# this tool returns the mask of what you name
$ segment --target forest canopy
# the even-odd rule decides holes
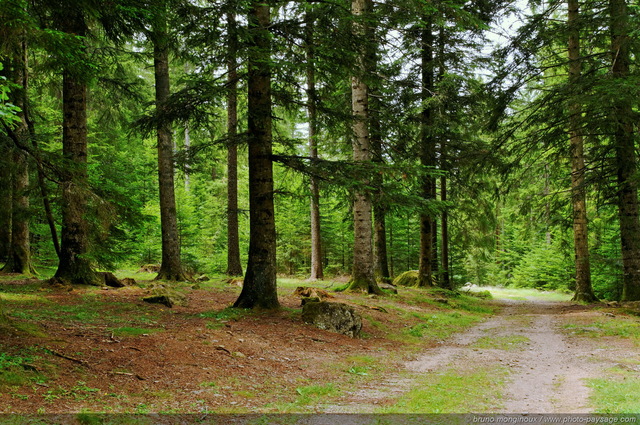
[[[406,271],[417,270],[416,285],[453,289],[467,283],[573,291],[578,302],[605,299],[640,300],[640,229],[638,197],[639,8],[625,0],[561,1],[408,0],[400,2],[361,0],[296,1],[182,0],[47,1],[3,0],[0,4],[0,254],[4,272],[49,278],[51,283],[102,285],[105,271],[155,265],[159,280],[184,282],[202,274],[244,275],[244,286],[235,306],[278,308],[276,275],[293,275],[316,280],[329,276],[350,275],[348,290],[382,294],[381,286]]]

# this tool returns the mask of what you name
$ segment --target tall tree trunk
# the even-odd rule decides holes
[[[237,131],[238,123],[237,108],[238,88],[237,55],[238,44],[235,11],[231,10],[227,14],[228,36],[228,46],[227,69],[228,73],[227,110],[227,133],[228,137],[227,158],[227,275],[234,276],[241,276],[243,272],[240,255],[238,208],[238,154]]]
[[[17,273],[24,274],[29,276],[35,273],[31,260],[29,237],[29,198],[28,194],[29,182],[29,173],[26,153],[15,146],[12,154],[13,162],[12,195],[13,199],[12,204],[12,213],[11,242],[8,259],[2,271],[10,273]],[[18,137],[27,136],[26,128],[23,128],[25,121],[21,118],[21,123],[16,131]]]
[[[614,139],[616,156],[618,191],[618,201],[623,267],[623,290],[622,299],[628,301],[635,301],[640,300],[640,228],[637,183],[636,179],[637,163],[633,131],[634,122],[632,105],[628,98],[621,96],[616,101],[613,108]],[[609,0],[610,12],[612,63],[612,74],[614,82],[622,84],[629,75],[629,46],[628,9],[625,0]]]
[[[308,137],[309,153],[312,161],[318,158],[317,139],[317,103],[315,69],[314,32],[314,15],[312,11],[307,11],[305,18],[305,44],[307,59],[306,75],[307,83],[307,109],[309,124],[309,133]],[[311,194],[310,205],[311,247],[311,267],[310,280],[324,279],[322,256],[322,244],[320,214],[320,198],[319,187],[317,179],[312,175],[310,178],[310,190]]]
[[[271,72],[270,68],[271,52],[269,28],[270,22],[270,4],[260,0],[252,0],[248,19],[250,35],[248,57],[248,94],[249,172],[250,228],[250,240],[248,264],[242,291],[234,306],[244,308],[258,308],[272,309],[279,307],[276,282],[276,232],[275,226],[272,151],[271,86]]]
[[[0,175],[0,262],[5,262],[8,258],[11,241],[11,234],[12,204],[13,198],[12,194],[11,163],[10,156],[11,148],[9,144],[0,142],[0,164],[1,168]]]
[[[576,101],[570,101],[569,108],[569,129],[571,164],[571,194],[573,214],[574,245],[575,253],[576,285],[573,301],[590,302],[597,301],[592,289],[588,240],[588,224],[586,204],[584,147],[581,126],[582,106]],[[579,0],[568,0],[568,24],[569,32],[568,45],[569,67],[569,84],[574,86],[573,92],[577,93],[577,85],[581,77],[580,36],[578,23],[579,19]]]
[[[382,189],[379,189],[375,195],[376,199],[373,205],[374,235],[375,261],[375,277],[383,282],[390,283],[391,279],[390,276],[387,246],[386,227],[386,215],[387,209],[383,197]],[[371,146],[373,157],[373,162],[381,165],[384,163],[382,141],[381,125],[379,117],[379,108],[374,99],[373,104],[377,106],[371,109]],[[383,177],[381,173],[376,173],[375,176],[376,181],[374,186],[381,187],[383,182]]]
[[[175,197],[174,174],[174,161],[171,123],[158,121],[156,130],[157,134],[158,169],[162,244],[162,260],[160,270],[154,280],[182,281],[188,280],[181,266],[180,243],[177,221],[177,213]],[[161,13],[156,18],[151,36],[154,50],[154,65],[156,110],[161,111],[170,96],[169,51],[166,13]]]
[[[441,222],[441,269],[442,267],[441,276],[441,286],[448,289],[453,289],[453,284],[450,278],[449,263],[449,240],[448,217],[448,212],[446,209],[442,211]],[[444,175],[440,177],[441,185],[441,189],[440,198],[444,205],[447,200],[447,179]],[[442,158],[443,164],[446,158],[444,145],[442,148]]]
[[[88,140],[87,135],[87,85],[84,77],[75,70],[66,68],[63,72],[63,155],[67,164],[67,171],[61,178],[62,197],[61,201],[62,219],[60,257],[59,266],[51,282],[78,284],[100,285],[104,280],[93,270],[93,265],[87,256],[89,250],[88,235],[88,227],[86,219],[89,189],[87,163]],[[86,34],[84,19],[81,11],[69,10],[61,19],[63,31],[82,37]]]
[[[370,195],[362,189],[357,189],[353,195],[354,233],[353,264],[351,281],[347,290],[371,293],[382,293],[376,282],[374,275],[374,263],[372,237],[372,207]],[[363,81],[368,70],[366,49],[360,45],[357,57],[356,73],[351,79],[353,126],[353,158],[355,162],[361,162],[365,163],[371,161],[369,123],[368,85]],[[362,20],[371,10],[372,0],[352,0],[351,6],[354,19],[354,35],[361,37],[367,36],[366,25]]]
[[[11,154],[13,161],[12,168],[12,176],[11,241],[7,261],[3,269],[4,272],[32,275],[36,272],[31,262],[29,220],[30,212],[29,197],[29,176],[28,159],[25,151],[21,147],[26,146],[31,138],[28,123],[26,101],[27,70],[26,39],[19,42],[20,50],[9,63],[10,80],[18,87],[11,92],[11,100],[20,110],[17,114],[19,121],[16,128],[11,130],[11,136],[16,142]]]
[[[66,283],[98,285],[103,283],[93,268],[91,262],[86,256],[88,252],[88,229],[85,217],[87,210],[88,177],[87,168],[87,146],[86,83],[69,71],[65,71],[63,75],[63,154],[68,164],[68,170],[62,178],[62,223],[60,260],[53,281]]]
[[[428,104],[433,92],[433,46],[434,40],[431,20],[428,16],[423,21],[424,27],[421,32],[421,70],[422,78],[421,99],[422,103],[421,122],[421,129],[420,163],[428,173],[435,165],[435,142],[431,133],[432,129],[433,115],[432,107]],[[432,262],[434,249],[433,242],[433,217],[427,212],[421,212],[420,217],[420,251],[418,281],[418,286],[431,286],[433,282]],[[427,201],[433,200],[433,194],[435,183],[432,176],[427,175],[422,178],[421,196]]]

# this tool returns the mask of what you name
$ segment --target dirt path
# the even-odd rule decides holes
[[[593,410],[589,403],[590,389],[586,384],[585,379],[600,376],[605,368],[613,366],[618,358],[624,354],[612,347],[604,348],[598,346],[596,340],[573,336],[562,328],[564,324],[573,322],[573,317],[583,315],[604,315],[604,313],[564,302],[520,301],[501,300],[502,308],[498,314],[477,326],[444,342],[441,346],[427,351],[414,360],[407,363],[405,372],[389,378],[386,382],[361,389],[345,398],[343,403],[326,408],[329,413],[369,413],[415,386],[423,374],[439,373],[452,368],[467,369],[481,367],[499,367],[508,370],[507,381],[503,391],[503,399],[494,401],[495,413],[588,413]],[[362,400],[369,400],[365,406]]]

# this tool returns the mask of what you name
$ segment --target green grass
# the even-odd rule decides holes
[[[522,349],[523,346],[530,342],[530,339],[526,337],[518,335],[510,335],[506,336],[482,337],[470,346],[474,348],[487,349],[516,350]]]
[[[640,322],[633,318],[618,317],[607,319],[600,319],[587,324],[568,324],[564,326],[565,329],[570,330],[575,334],[593,337],[608,336],[612,336],[640,340]]]
[[[320,384],[297,387],[296,390],[297,395],[295,401],[291,402],[279,403],[271,405],[270,407],[279,413],[286,413],[305,412],[310,406],[314,406],[333,397],[338,396],[341,392],[333,383],[323,384],[325,385]]]
[[[163,329],[151,328],[124,327],[122,327],[112,329],[114,336],[137,336],[146,335],[154,333],[161,332]]]
[[[482,319],[480,315],[466,314],[458,312],[437,313],[427,314],[413,312],[410,315],[421,320],[422,322],[408,328],[404,331],[405,335],[411,336],[417,338],[433,340],[444,340],[454,333],[459,332],[476,323]]]
[[[544,291],[528,288],[487,287],[483,287],[481,288],[472,288],[470,292],[485,292],[488,290],[495,300],[496,299],[527,300],[532,301],[536,300],[543,301],[570,301],[572,294],[553,291]]]
[[[615,369],[609,378],[588,379],[588,384],[593,390],[590,400],[598,413],[614,414],[621,413],[636,413],[640,412],[640,399],[637,394],[640,394],[640,381],[637,377],[637,373],[626,371],[619,369]]]
[[[454,369],[450,369],[440,374],[428,373],[418,383],[416,387],[403,395],[391,406],[380,409],[379,413],[447,413],[490,412],[500,407],[495,401],[502,399],[502,392],[508,371],[504,368],[484,368],[464,372]]]

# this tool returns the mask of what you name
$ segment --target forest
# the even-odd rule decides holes
[[[640,234],[637,155],[639,86],[637,61],[640,22],[637,3],[620,0],[549,1],[409,0],[398,2],[363,0],[274,1],[239,0],[1,0],[0,5],[0,255],[4,273],[16,273],[64,285],[104,285],[104,271],[155,266],[156,281],[192,281],[203,275],[243,276],[243,286],[235,307],[273,309],[279,306],[276,278],[287,276],[316,280],[329,276],[349,276],[345,290],[376,294],[402,272],[415,271],[415,286],[453,289],[468,283],[571,291],[576,301],[640,300]]]

